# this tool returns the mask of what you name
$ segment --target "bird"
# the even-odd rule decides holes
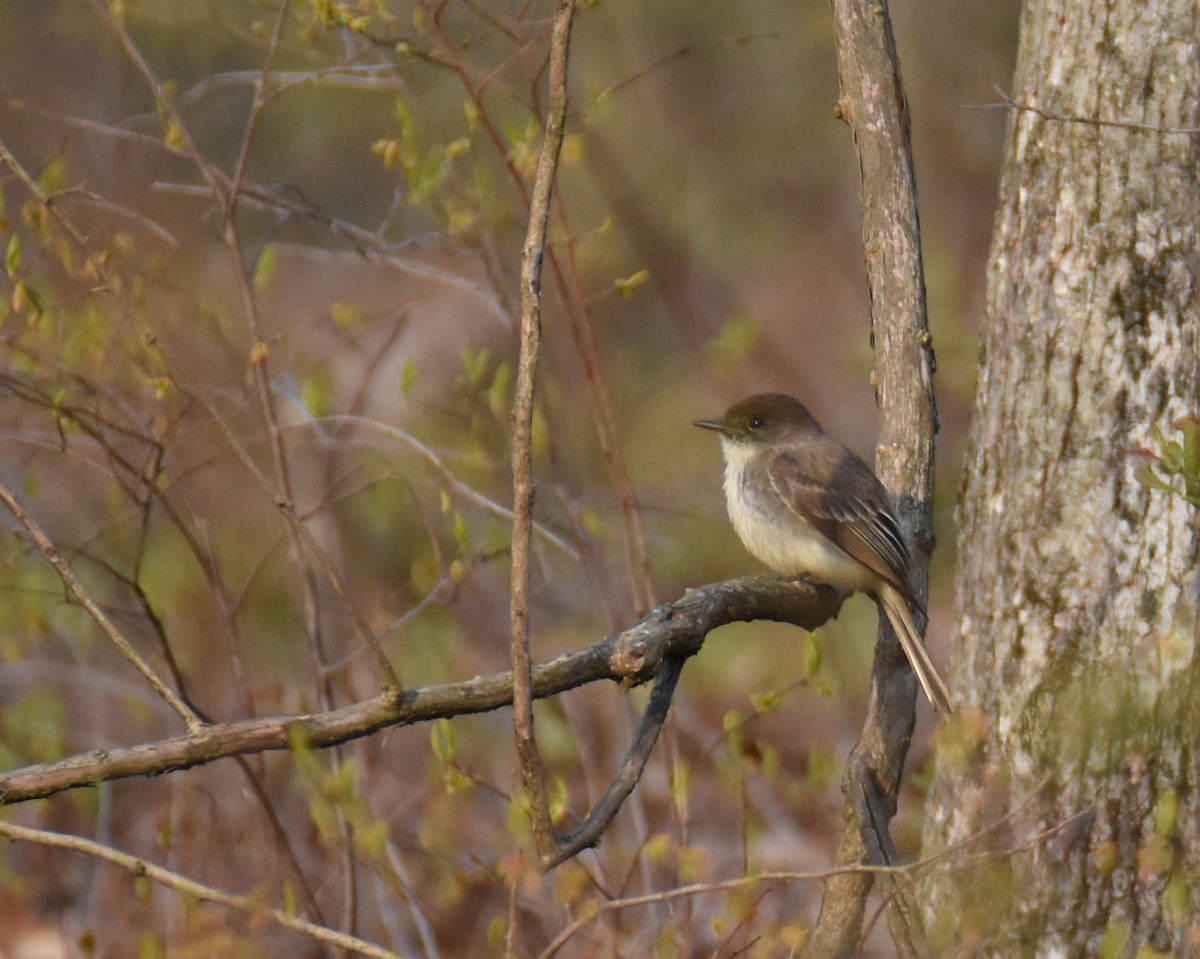
[[[746,550],[776,572],[826,584],[844,593],[863,592],[872,595],[888,618],[927,698],[940,713],[951,713],[949,694],[926,650],[913,611],[924,612],[908,584],[910,555],[884,487],[864,461],[826,432],[798,399],[784,393],[761,393],[737,402],[720,418],[696,420],[694,425],[719,433],[725,465],[724,490],[730,519]]]

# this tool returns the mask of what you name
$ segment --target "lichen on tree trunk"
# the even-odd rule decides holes
[[[1024,12],[1003,179],[992,249],[983,354],[959,513],[958,634],[954,681],[964,716],[943,735],[927,830],[934,847],[960,843],[1008,817],[971,849],[996,851],[996,857],[963,859],[935,889],[934,938],[968,944],[981,955],[1132,955],[1141,947],[1179,956],[1200,949],[1200,820],[1197,813],[1198,699],[1197,608],[1200,603],[1200,512],[1177,496],[1136,483],[1137,447],[1151,447],[1154,427],[1171,435],[1174,421],[1197,410],[1200,193],[1200,5],[1196,0],[1028,0]]]

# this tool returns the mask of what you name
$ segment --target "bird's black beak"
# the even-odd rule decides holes
[[[727,434],[729,432],[728,428],[722,420],[714,419],[704,419],[695,421],[693,425],[699,427],[716,431],[723,434]]]

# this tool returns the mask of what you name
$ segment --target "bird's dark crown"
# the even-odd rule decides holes
[[[805,406],[792,396],[779,393],[755,394],[740,401],[729,408],[720,420],[699,420],[695,425],[715,430],[731,440],[749,442],[774,442],[788,439],[807,433],[820,432],[820,428]]]

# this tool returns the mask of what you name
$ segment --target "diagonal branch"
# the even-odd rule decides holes
[[[69,590],[105,634],[124,656],[181,718],[189,730],[194,733],[203,727],[203,720],[157,674],[137,652],[108,616],[91,597],[36,521],[20,504],[6,486],[0,485],[0,500],[26,530]]]
[[[491,711],[510,705],[513,700],[512,673],[501,673],[448,684],[405,690],[397,696],[383,694],[342,708],[316,713],[257,718],[206,725],[187,735],[128,747],[101,749],[0,774],[0,805],[47,797],[71,789],[127,777],[156,775],[197,766],[232,756],[288,749],[298,740],[311,747],[324,748],[367,736],[386,728]],[[814,630],[837,614],[841,600],[830,588],[761,576],[738,579],[689,590],[677,601],[659,606],[632,627],[532,668],[531,696],[543,699],[598,680],[612,680],[626,686],[644,683],[657,675],[667,657],[689,658],[700,651],[709,632],[727,623],[767,619]]]
[[[664,659],[637,735],[626,757],[610,785],[580,826],[559,840],[551,858],[544,863],[547,870],[598,844],[602,833],[638,782],[659,734],[666,720],[676,686],[685,660],[677,656],[669,656]]]
[[[267,906],[254,896],[233,895],[195,881],[166,868],[86,838],[4,822],[0,822],[0,835],[12,841],[21,841],[78,852],[112,864],[138,877],[147,877],[153,881],[199,901],[215,903],[244,912],[255,918],[266,917],[283,927],[320,942],[361,955],[384,959],[399,959],[398,954],[362,939],[297,917],[292,912]]]

